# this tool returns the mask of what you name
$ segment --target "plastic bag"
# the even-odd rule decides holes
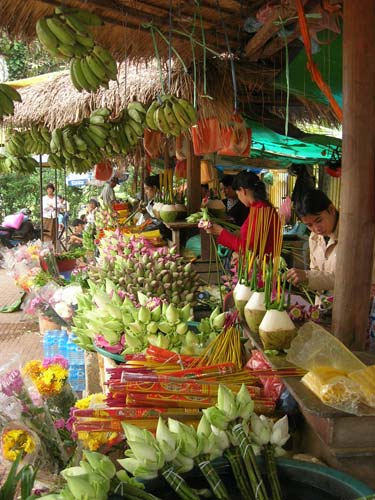
[[[264,395],[270,398],[274,401],[277,401],[285,387],[280,377],[274,376],[258,376],[264,388]],[[253,350],[252,354],[245,367],[251,370],[257,371],[258,370],[269,370],[272,368],[270,364],[264,356],[262,352],[257,350]]]
[[[111,161],[109,160],[104,160],[95,165],[94,172],[94,178],[98,180],[105,181],[109,180],[111,178],[113,170]]]
[[[199,155],[217,152],[218,151],[223,148],[223,143],[222,136],[218,120],[214,118],[208,118],[204,120],[198,120],[197,125],[191,128],[193,146],[195,155]]]
[[[161,153],[161,132],[150,130],[146,128],[144,132],[143,144],[146,151],[151,159],[157,158]]]
[[[248,157],[250,152],[251,138],[251,129],[246,128],[246,125],[240,116],[234,116],[231,124],[222,128],[221,133],[223,143],[223,147],[218,152],[219,154],[227,156],[241,156]]]
[[[24,220],[24,215],[21,213],[18,213],[6,216],[5,217],[1,225],[5,227],[17,230],[20,228]]]

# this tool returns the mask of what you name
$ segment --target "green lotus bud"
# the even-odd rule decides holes
[[[136,335],[141,335],[139,334],[143,333],[144,329],[143,325],[142,325],[137,322],[133,322],[128,324],[126,329]]]
[[[235,397],[232,391],[224,385],[220,384],[218,391],[218,399],[217,406],[227,417],[231,421],[235,420],[238,416],[238,408]]]
[[[245,384],[242,384],[240,390],[236,396],[236,400],[238,408],[239,416],[246,420],[249,419],[254,410],[254,403]]]
[[[177,453],[177,449],[176,435],[172,432],[170,430],[164,421],[160,416],[158,422],[156,433],[156,438],[163,453],[167,462],[171,462],[176,457]]]
[[[138,338],[126,332],[125,337],[126,347],[127,352],[139,352],[143,347],[142,341]]]
[[[284,417],[283,417],[273,424],[271,437],[270,438],[270,443],[282,447],[286,443],[290,436],[289,432],[288,423],[288,418],[286,414]]]
[[[185,339],[185,341],[186,345],[191,346],[200,344],[199,343],[199,339],[197,335],[193,332],[189,330],[186,334]]]
[[[188,331],[188,327],[187,323],[183,322],[181,322],[176,325],[176,333],[180,335],[184,335]]]
[[[271,435],[271,431],[269,426],[266,421],[263,420],[254,413],[251,416],[251,429],[252,431],[251,436],[255,443],[261,446],[269,443]]]
[[[213,322],[217,315],[218,316],[220,313],[220,307],[218,306],[216,306],[214,310],[211,313],[209,318],[211,326],[213,325]]]
[[[112,479],[116,473],[116,469],[113,463],[109,457],[103,454],[96,452],[85,450],[84,454],[88,462],[94,471],[103,475],[108,479]]]
[[[151,317],[152,321],[159,321],[159,320],[161,316],[162,309],[160,305],[156,306],[151,312]]]
[[[83,471],[89,474],[90,473],[94,471],[94,470],[89,463],[83,460],[82,459],[79,463],[79,465]]]
[[[146,302],[148,301],[148,297],[144,294],[142,292],[138,291],[137,294],[138,301],[141,306],[145,306]]]
[[[215,426],[216,427],[221,430],[226,430],[228,426],[229,420],[225,414],[219,408],[215,407],[209,407],[211,408],[204,409],[202,410],[204,415],[206,416],[211,425]]]
[[[170,342],[168,336],[161,333],[159,333],[157,339],[157,347],[163,348],[164,349],[168,349],[170,345]]]
[[[186,296],[186,302],[187,302],[191,303],[194,299],[194,293],[188,293]]]
[[[143,306],[142,305],[138,311],[138,320],[142,323],[147,323],[149,322],[151,318],[151,313],[150,311],[147,307]]]
[[[183,321],[187,321],[191,320],[192,316],[192,309],[190,305],[191,304],[186,304],[179,312],[181,320]]]
[[[166,334],[170,334],[172,332],[173,328],[173,327],[170,323],[166,322],[160,322],[159,325],[159,330],[164,333]]]
[[[212,322],[212,326],[217,330],[221,330],[223,327],[225,322],[226,314],[227,313],[223,312],[215,317]]]
[[[151,334],[156,334],[158,330],[159,324],[158,326],[158,322],[154,321],[152,321],[148,323],[146,327],[147,332]]]

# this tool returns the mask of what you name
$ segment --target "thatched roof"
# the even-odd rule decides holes
[[[79,121],[88,116],[92,110],[102,106],[106,106],[113,110],[114,117],[129,101],[136,99],[148,105],[157,95],[162,93],[160,75],[155,61],[150,63],[141,63],[137,65],[123,63],[119,66],[118,81],[111,81],[108,89],[100,89],[97,93],[79,92],[73,87],[70,79],[69,72],[63,72],[54,79],[47,82],[19,90],[22,97],[22,103],[16,103],[14,115],[5,119],[4,124],[14,127],[26,127],[32,123],[46,125],[51,129]],[[217,116],[223,123],[230,119],[234,106],[234,97],[231,77],[230,66],[225,60],[215,60],[208,63],[207,80],[207,91],[212,99],[203,96],[202,82],[199,78],[197,92],[198,106],[201,117]],[[260,89],[265,81],[271,81],[274,77],[274,69],[265,69],[261,74],[258,69],[250,64],[246,67],[240,66],[236,69],[238,89],[242,96],[250,95],[254,88]],[[164,67],[163,75],[164,91],[186,98],[192,102],[194,93],[194,83],[192,77],[179,67],[171,71],[171,87],[168,86],[168,68]]]
[[[111,82],[108,90],[101,90],[95,94],[79,93],[72,87],[68,75],[64,75],[40,87],[36,86],[22,91],[24,105],[17,105],[14,118],[6,121],[19,126],[33,122],[44,123],[51,127],[78,120],[87,115],[92,108],[104,104],[117,110],[133,95],[146,104],[160,91],[159,75],[154,65],[155,52],[149,27],[154,25],[158,51],[165,65],[170,54],[169,46],[158,33],[163,33],[180,55],[188,68],[189,75],[179,70],[174,73],[172,80],[172,90],[188,98],[192,97],[193,82],[191,76],[196,62],[198,70],[196,83],[199,95],[203,95],[202,44],[204,37],[207,47],[207,65],[208,92],[215,100],[199,98],[198,105],[203,116],[211,115],[214,109],[222,120],[232,112],[234,99],[230,65],[224,58],[231,54],[236,60],[237,93],[239,104],[239,110],[253,116],[263,114],[266,108],[271,111],[285,105],[285,92],[275,91],[274,83],[284,66],[285,37],[279,36],[283,19],[288,30],[289,54],[291,58],[302,47],[294,0],[271,2],[264,0],[202,0],[198,2],[190,0],[63,0],[64,7],[79,7],[96,13],[105,21],[104,25],[94,29],[94,36],[97,42],[108,48],[118,61],[126,61],[126,69],[122,66],[118,82]],[[12,37],[31,41],[35,38],[35,24],[38,19],[52,13],[55,5],[60,5],[60,0],[1,0],[0,28],[5,28]],[[301,98],[292,96],[290,105],[297,120],[302,109],[301,118],[327,123],[336,121],[327,106],[312,104]],[[314,32],[329,25],[327,19],[336,15],[326,11],[321,19],[309,18],[308,23]],[[320,0],[302,0],[306,13],[315,13],[322,8]],[[343,0],[328,0],[328,4],[340,4]],[[261,22],[254,31],[254,25],[260,18]],[[213,52],[224,55],[220,59]],[[194,40],[193,45],[190,38],[192,31]],[[168,75],[164,65],[164,78]],[[200,14],[202,18],[203,32],[200,23]]]

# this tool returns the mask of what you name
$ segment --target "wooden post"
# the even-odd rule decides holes
[[[193,145],[190,139],[189,144],[187,158],[187,210],[189,214],[196,212],[200,210],[201,202],[200,172],[200,157],[194,155]]]
[[[368,320],[375,223],[375,128],[372,123],[375,113],[375,66],[372,62],[375,58],[375,0],[345,0],[344,5],[343,53],[343,154],[341,198],[337,259],[335,283],[335,295],[333,313],[333,334],[352,349],[363,350],[365,346]]]

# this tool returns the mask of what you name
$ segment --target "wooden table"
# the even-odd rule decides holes
[[[164,224],[167,228],[171,230],[172,234],[172,241],[173,243],[176,247],[178,253],[182,253],[180,251],[180,232],[183,230],[196,228],[198,227],[198,223],[191,223],[184,221],[176,221],[174,222],[164,222]]]

